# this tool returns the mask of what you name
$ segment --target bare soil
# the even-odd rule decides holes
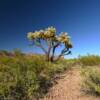
[[[93,95],[84,94],[81,90],[81,85],[80,85],[82,81],[81,82],[80,69],[78,68],[73,68],[73,69],[67,72],[60,76],[61,78],[57,80],[57,84],[52,87],[51,88],[44,98],[40,99],[41,100],[100,100],[100,98],[98,97],[93,96]]]

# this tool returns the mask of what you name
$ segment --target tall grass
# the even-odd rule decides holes
[[[42,95],[48,91],[48,86],[49,88],[51,84],[52,86],[52,82],[51,80],[53,76],[57,73],[61,73],[62,72],[70,67],[65,60],[60,61],[56,63],[45,62],[44,57],[45,56],[31,55],[27,55],[17,52],[16,52],[12,55],[14,56],[6,56],[6,54],[2,56],[0,56],[0,100],[6,100],[4,99],[15,100],[31,100],[33,98],[38,98],[42,96]]]
[[[91,67],[83,69],[81,74],[83,77],[83,81],[82,86],[83,90],[84,90],[88,93],[90,93],[95,94],[100,96],[100,69],[98,67],[94,68],[89,68]]]
[[[13,100],[32,100],[32,98],[39,98],[43,96],[47,92],[49,88],[53,83],[53,81],[55,74],[58,74],[64,72],[64,71],[69,69],[73,66],[80,64],[81,65],[88,66],[99,65],[100,63],[100,56],[90,55],[80,57],[77,59],[66,59],[68,60],[62,59],[55,63],[47,62],[45,62],[45,57],[42,55],[24,54],[19,51],[20,50],[16,50],[13,52],[1,51],[0,54],[0,100],[6,100],[4,99]],[[96,85],[96,84],[94,81],[90,80],[92,74],[96,81],[100,80],[99,74],[92,73],[91,76],[89,73],[87,79],[90,83],[91,82]],[[93,90],[94,92],[96,88],[97,90],[95,91],[99,91],[98,86]]]
[[[80,63],[84,66],[89,66],[100,65],[100,56],[94,55],[87,55],[85,56],[80,56],[78,59]]]

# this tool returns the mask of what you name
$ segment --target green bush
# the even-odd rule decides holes
[[[12,57],[6,56],[4,56],[0,57],[0,100],[10,99],[15,100],[30,100],[34,97],[38,98],[39,97],[40,97],[45,93],[47,92],[49,86],[52,84],[51,79],[56,73],[60,73],[69,68],[69,66],[67,66],[67,62],[65,61],[60,61],[56,63],[45,62],[45,58],[41,55],[42,56],[34,55],[23,55],[19,53],[17,53],[19,54]]]
[[[89,55],[85,56],[80,56],[78,60],[79,60],[80,63],[84,66],[89,66],[100,65],[100,56],[92,55]]]
[[[0,97],[4,99],[5,98],[9,99],[20,100],[20,99],[22,100],[22,97],[29,98],[30,98],[33,92],[33,91],[37,90],[38,86],[37,76],[36,75],[34,71],[34,70],[31,69],[31,71],[28,67],[26,60],[22,58],[21,59],[19,58],[15,58],[17,59],[13,58],[13,59],[11,58],[10,57],[9,60],[4,60],[4,59],[8,59],[8,58],[3,58],[3,62],[3,64],[0,64]]]
[[[82,83],[83,90],[84,90],[90,93],[96,94],[100,96],[100,69],[99,68],[95,68],[93,69],[89,68],[87,69],[88,68],[82,70],[82,76],[84,76],[83,85]]]

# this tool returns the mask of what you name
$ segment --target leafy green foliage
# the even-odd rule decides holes
[[[78,60],[79,60],[80,63],[84,66],[89,66],[100,65],[100,56],[92,55],[89,55],[85,56],[80,56]]]
[[[41,56],[35,55],[23,54],[18,52],[14,52],[16,53],[12,56],[1,56],[0,59],[0,100],[2,99],[2,100],[6,99],[13,100],[30,100],[34,97],[38,98],[39,97],[43,95],[43,94],[47,92],[48,87],[52,84],[52,81],[51,81],[53,77],[56,73],[60,73],[69,68],[69,66],[67,66],[67,62],[63,60],[56,63],[46,62],[45,62],[44,58],[45,60],[44,56],[40,55]]]
[[[86,68],[82,70],[82,73],[81,73],[84,78],[82,86],[85,91],[90,92],[97,95],[100,95],[100,69],[98,68],[93,68],[95,69],[91,68]]]

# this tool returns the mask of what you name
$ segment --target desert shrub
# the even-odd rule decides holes
[[[83,78],[84,76],[82,86],[83,90],[87,91],[86,92],[95,94],[100,96],[100,69],[98,68],[90,69],[92,68],[85,68],[87,69],[83,69],[81,75],[82,73]]]
[[[5,59],[4,64],[0,64],[0,98],[4,99],[5,98],[7,99],[22,100],[22,97],[26,97],[23,99],[27,98],[30,98],[33,92],[33,91],[37,90],[38,86],[37,76],[36,75],[34,71],[29,69],[27,64],[25,60],[24,58],[24,60],[20,59],[19,60],[17,59],[13,59],[13,62],[12,60],[10,64],[10,61],[8,64],[8,60],[7,63]],[[10,60],[10,59],[9,57],[9,62]]]
[[[5,50],[0,50],[0,54],[4,56],[9,54],[9,52]]]
[[[71,54],[71,53],[70,49],[72,48],[72,44],[69,36],[68,33],[64,32],[60,32],[62,33],[59,35],[56,34],[56,29],[53,27],[48,27],[48,28],[41,30],[33,32],[28,32],[27,37],[29,40],[30,42],[31,40],[31,46],[33,45],[38,47],[41,48],[44,53],[45,53],[46,61],[52,62],[56,62],[57,61],[66,55]],[[63,45],[63,46],[62,50],[61,50],[59,55],[57,57],[56,53],[56,49],[61,45]],[[47,43],[47,46],[45,46],[44,47],[44,42],[45,44],[46,45]]]
[[[43,96],[43,94],[47,92],[49,86],[50,87],[52,84],[51,79],[55,74],[60,73],[67,69],[68,69],[67,62],[65,61],[60,61],[56,63],[46,62],[44,56],[34,55],[27,55],[29,54],[22,56],[21,57],[19,53],[18,56],[11,57],[7,56],[4,56],[0,57],[0,100],[10,99],[15,100],[30,100],[34,97],[38,98],[42,96]]]
[[[80,56],[79,58],[79,62],[84,66],[90,66],[99,65],[100,63],[100,56],[92,55],[89,55],[85,56]]]
[[[23,54],[21,50],[16,48],[17,49],[14,49],[11,53],[15,56],[19,57],[24,55],[24,52]]]

